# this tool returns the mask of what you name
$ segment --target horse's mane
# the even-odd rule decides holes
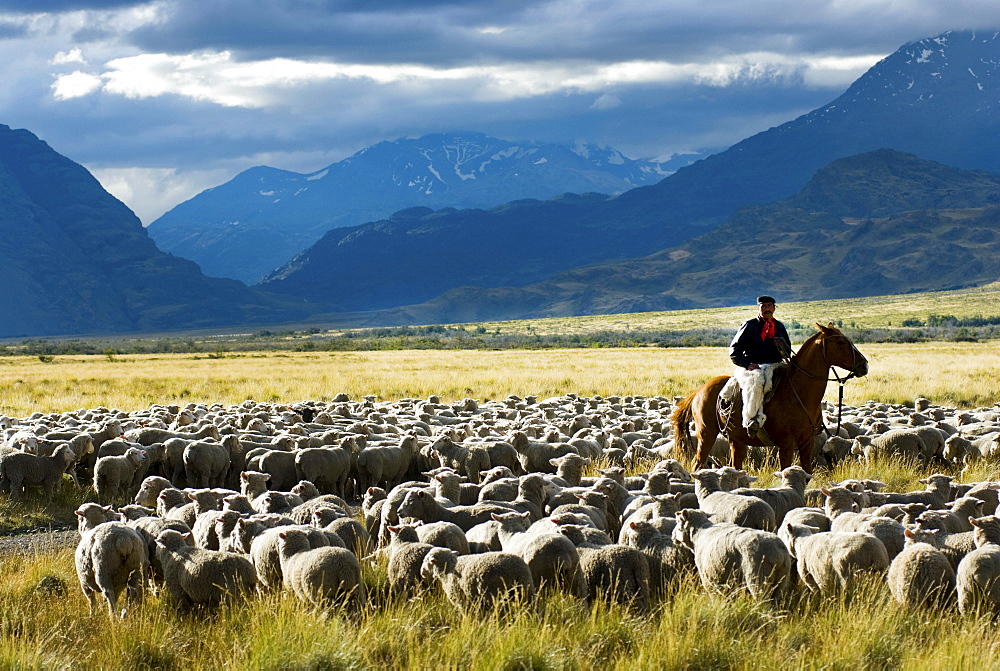
[[[831,335],[843,335],[841,331],[831,322],[826,326],[821,325],[817,321],[816,325],[819,330],[814,334],[805,340],[796,352],[791,357],[793,360],[801,354],[804,350],[807,351],[812,348],[820,345],[824,336]]]

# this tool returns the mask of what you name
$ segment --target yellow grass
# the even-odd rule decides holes
[[[509,394],[547,396],[572,392],[584,395],[686,395],[711,376],[730,373],[731,366],[724,347],[485,351],[417,351],[250,353],[217,358],[179,354],[117,356],[113,361],[103,356],[59,356],[47,364],[34,357],[0,358],[0,412],[15,416],[106,406],[131,411],[157,403],[238,403],[247,399],[287,402],[328,399],[343,391],[355,398],[371,394],[382,400],[439,395],[443,400],[504,398]],[[848,383],[844,401],[855,404],[871,399],[902,404],[922,395],[939,404],[967,407],[991,405],[1000,400],[1000,342],[973,343],[881,344],[861,347],[872,363],[869,377]],[[836,400],[836,384],[828,385],[828,399]]]
[[[992,283],[984,286],[958,290],[909,294],[782,303],[778,306],[776,316],[787,324],[794,320],[808,327],[817,322],[825,324],[832,321],[859,328],[874,328],[897,327],[907,318],[926,320],[929,315],[965,317],[1000,315],[1000,283]],[[483,325],[489,333],[550,335],[582,334],[603,330],[624,331],[732,328],[756,314],[756,305],[730,307],[525,320],[474,323],[470,326]]]

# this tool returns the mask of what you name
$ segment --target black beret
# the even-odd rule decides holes
[[[765,295],[757,297],[757,304],[770,303],[777,303],[773,297]]]

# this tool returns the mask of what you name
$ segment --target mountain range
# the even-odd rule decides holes
[[[783,300],[872,295],[967,286],[997,280],[1000,152],[1000,41],[996,34],[948,33],[905,45],[872,68],[832,103],[674,172],[657,183],[614,194],[591,192],[511,200],[485,209],[413,205],[365,224],[335,228],[252,289],[235,280],[207,277],[194,262],[160,251],[128,207],[109,195],[87,171],[26,131],[0,126],[0,308],[4,313],[0,336],[112,333],[289,322],[309,318],[313,323],[366,320],[370,324],[437,323],[522,317],[606,313],[744,303],[764,289]],[[226,185],[260,199],[293,200],[329,176],[286,174],[285,192],[265,194],[273,185],[251,170]],[[450,172],[459,182],[476,164],[468,161]],[[624,166],[607,153],[602,163]],[[262,229],[259,245],[274,243]],[[393,171],[382,164],[379,180]]]
[[[144,331],[294,320],[310,312],[305,304],[271,296],[233,280],[205,277],[194,263],[159,251],[137,218],[122,202],[111,196],[85,168],[61,155],[27,130],[14,130],[0,124],[0,256],[0,337]]]
[[[615,313],[753,304],[755,296],[766,290],[783,302],[944,290],[990,283],[1000,278],[1000,174],[958,169],[892,150],[881,150],[835,161],[821,169],[797,194],[779,202],[745,207],[718,227],[683,244],[640,258],[605,262],[561,273],[543,282],[521,287],[460,287],[423,304],[398,308],[371,315],[372,324],[438,323],[446,318],[459,322]]]
[[[261,166],[246,170],[228,182],[203,192],[170,210],[149,225],[148,232],[161,249],[196,262],[206,274],[254,283],[317,241],[328,230],[382,219],[397,211],[413,207],[481,208],[525,198],[545,199],[568,192],[595,192],[614,194],[658,181],[668,174],[663,163],[629,159],[616,150],[582,142],[573,146],[501,140],[477,132],[428,135],[420,138],[381,142],[311,174],[302,174]]]
[[[412,211],[355,228],[334,230],[282,268],[266,276],[260,287],[325,304],[330,311],[376,310],[428,301],[444,292],[464,288],[443,301],[450,310],[424,311],[435,321],[456,321],[464,314],[477,313],[484,319],[511,313],[503,304],[493,311],[481,303],[485,293],[466,288],[526,287],[572,269],[616,258],[645,256],[682,243],[719,225],[740,208],[785,199],[799,191],[822,166],[841,158],[887,147],[960,168],[1000,171],[1000,37],[968,33],[949,33],[907,44],[871,68],[840,97],[813,112],[744,140],[730,148],[678,170],[653,186],[640,187],[612,197],[585,196],[544,201],[520,201],[487,210]],[[603,308],[585,301],[572,312],[654,306],[659,309],[677,304],[653,299]],[[727,300],[738,300],[744,293],[735,292]]]

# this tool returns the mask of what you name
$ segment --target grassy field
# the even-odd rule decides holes
[[[925,322],[932,315],[962,317],[1000,315],[1000,282],[961,290],[829,300],[780,303],[775,316],[783,321],[795,320],[805,325],[834,321],[853,328],[883,328],[899,326],[907,319],[919,319]],[[732,328],[755,314],[755,306],[734,307],[545,319],[476,323],[471,326],[483,326],[489,331],[498,330],[502,333],[521,333],[528,330],[540,334],[566,334],[610,330],[672,329],[677,330]]]
[[[218,358],[180,354],[99,356],[60,356],[45,364],[36,357],[0,357],[0,412],[16,416],[102,406],[131,411],[157,403],[238,403],[247,400],[294,402],[307,399],[326,400],[343,391],[356,398],[371,394],[382,400],[438,395],[447,400],[503,398],[510,394],[548,396],[572,392],[584,395],[687,395],[712,376],[730,373],[731,366],[724,348],[650,348],[482,351],[473,350],[419,351],[241,353]],[[861,348],[871,362],[870,375],[847,384],[844,401],[856,404],[869,399],[905,404],[922,395],[939,404],[966,407],[992,405],[1000,399],[1000,341],[976,343],[872,344]],[[836,384],[828,385],[828,398],[836,399]]]
[[[892,601],[884,584],[869,584],[847,599],[820,600],[800,594],[777,606],[707,593],[692,575],[679,582],[675,593],[657,598],[651,613],[639,616],[601,604],[589,609],[561,595],[541,598],[529,608],[510,616],[457,612],[440,594],[426,594],[408,602],[388,597],[384,564],[364,566],[370,604],[362,613],[312,612],[287,595],[263,595],[226,607],[216,614],[178,615],[162,595],[152,595],[122,622],[110,622],[104,609],[91,618],[77,583],[70,550],[35,557],[0,557],[0,666],[7,668],[419,669],[434,668],[515,669],[886,668],[1000,668],[1000,648],[994,622],[902,608]],[[188,355],[60,356],[45,364],[36,357],[0,358],[0,411],[15,416],[101,406],[132,410],[158,403],[237,403],[247,399],[286,401],[328,399],[342,390],[357,398],[370,393],[384,400],[439,394],[446,400],[577,393],[584,395],[686,394],[709,377],[730,371],[725,350],[718,348],[628,349],[513,351],[397,351],[354,353],[254,353],[216,358]],[[986,406],[1000,401],[1000,342],[865,346],[863,350],[872,363],[870,376],[847,384],[848,403],[872,399],[903,403],[923,395],[942,405]],[[897,490],[913,489],[928,471],[892,461],[866,466],[847,464],[830,473],[816,473],[819,481],[875,475]],[[53,510],[33,501],[17,508],[2,498],[0,516],[30,524],[52,518]],[[87,495],[65,490],[55,506],[69,510]],[[773,462],[754,469],[764,487],[773,483]],[[984,479],[992,466],[963,473],[965,480]]]
[[[228,605],[216,613],[178,614],[164,594],[151,594],[122,621],[110,621],[104,607],[92,617],[76,580],[71,550],[31,556],[6,556],[0,574],[0,664],[3,668],[166,669],[418,669],[441,668],[498,669],[735,669],[768,668],[979,669],[1000,667],[1000,650],[993,620],[900,607],[880,580],[864,583],[850,596],[824,599],[797,592],[779,604],[758,603],[742,594],[724,596],[705,591],[694,574],[683,576],[669,593],[655,596],[651,612],[639,615],[599,603],[589,608],[562,594],[543,596],[516,613],[457,611],[439,592],[427,592],[407,601],[389,596],[384,561],[363,565],[363,579],[369,594],[362,612],[316,612],[286,594],[266,594]],[[894,489],[911,488],[927,472],[895,462],[882,462],[863,468],[854,463],[817,476],[825,480],[876,474]],[[768,485],[774,465],[768,462],[753,471]],[[967,479],[983,479],[986,470],[965,473]]]

